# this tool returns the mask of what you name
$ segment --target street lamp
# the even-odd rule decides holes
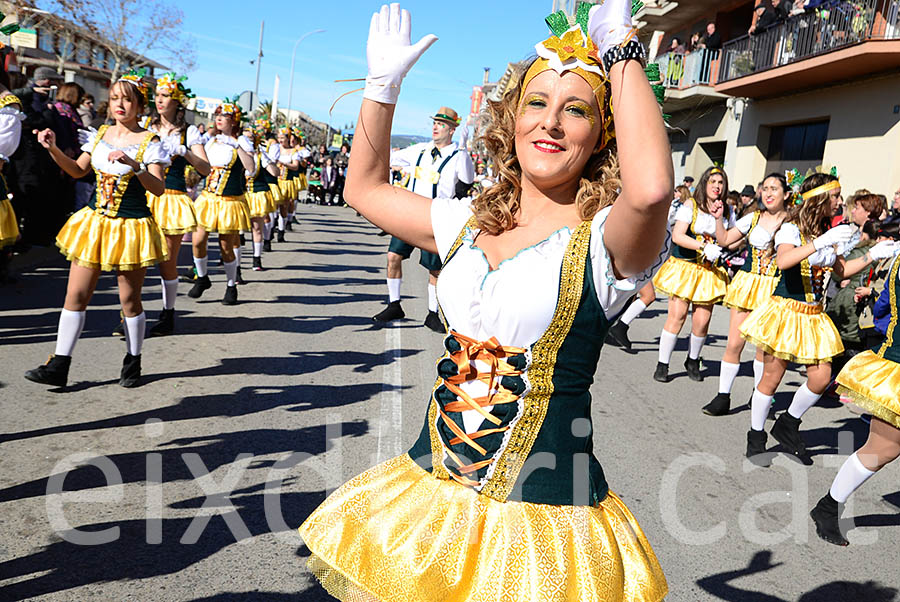
[[[289,95],[287,119],[290,124],[290,115],[292,108],[292,103],[293,83],[296,53],[299,43],[312,34],[322,33],[327,30],[322,29],[317,29],[306,33],[296,40],[292,53],[291,72],[289,88]],[[277,116],[272,116],[273,124]]]

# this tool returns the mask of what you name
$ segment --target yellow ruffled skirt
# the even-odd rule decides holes
[[[296,179],[298,190],[299,191],[307,190],[308,186],[308,181],[306,175],[301,173]]]
[[[208,232],[217,232],[221,234],[227,234],[250,231],[250,212],[244,195],[228,196],[220,196],[204,191],[198,198],[195,204],[195,209],[198,225]]]
[[[868,350],[853,357],[841,371],[836,379],[839,393],[848,395],[854,403],[884,421],[900,429],[900,364],[882,357],[870,350]]]
[[[164,234],[169,235],[179,235],[195,231],[197,226],[197,222],[191,197],[185,192],[176,190],[166,189],[165,193],[160,197],[147,193],[148,205],[154,217]]]
[[[734,277],[728,285],[726,294],[722,302],[724,306],[744,311],[752,311],[763,305],[771,296],[778,284],[778,277],[767,276],[747,271],[738,271]]]
[[[85,206],[70,217],[57,235],[56,244],[67,259],[85,267],[110,271],[128,271],[150,266],[168,259],[168,248],[162,232],[153,218],[124,218],[104,216]]]
[[[292,179],[281,179],[278,184],[282,194],[282,199],[280,203],[281,204],[287,203],[297,198],[298,194],[298,190],[296,181]]]
[[[437,479],[402,454],[352,479],[327,498],[298,529],[310,551],[309,567],[330,594],[343,601],[422,602],[519,602],[584,602],[657,601],[667,594],[667,583],[653,551],[631,512],[613,492],[597,506],[564,506],[496,501],[458,483]]]
[[[245,195],[251,218],[261,218],[275,211],[275,206],[268,191],[263,191],[259,192],[249,192]]]
[[[8,198],[0,199],[0,248],[13,244],[17,239],[19,235],[19,231],[14,210]]]
[[[843,353],[844,349],[840,336],[832,321],[823,310],[821,305],[812,305],[778,296],[771,296],[769,300],[749,315],[740,328],[741,336],[765,352],[782,359],[801,364],[814,364],[824,362],[830,362],[832,358]]]
[[[277,205],[283,202],[283,196],[280,188],[278,184],[273,183],[269,183],[269,187],[273,204],[273,205]],[[273,210],[274,213],[274,207]]]
[[[674,257],[669,257],[657,273],[653,280],[655,288],[671,297],[676,297],[700,305],[710,305],[721,301],[725,296],[727,291],[728,279],[727,273],[722,269],[717,267],[706,267],[699,264]]]

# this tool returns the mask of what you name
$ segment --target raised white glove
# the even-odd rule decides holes
[[[241,135],[238,139],[238,147],[248,153],[252,154],[255,150],[253,141],[245,135]]]
[[[868,252],[872,260],[880,260],[892,257],[900,252],[900,245],[895,241],[883,241],[873,246]]]
[[[861,240],[862,232],[859,228],[854,228],[853,234],[848,242],[844,243],[839,243],[836,248],[837,254],[841,256],[846,257],[853,249],[857,247]]]
[[[183,156],[187,154],[188,148],[184,145],[179,144],[172,149],[171,155]]]
[[[814,248],[819,251],[826,247],[831,247],[837,245],[846,245],[853,237],[855,231],[854,227],[847,224],[841,224],[830,229],[820,236],[813,240],[813,244]]]
[[[398,2],[390,5],[382,5],[380,12],[374,13],[371,20],[367,48],[368,72],[364,94],[364,98],[388,104],[396,104],[402,80],[419,58],[438,38],[432,34],[427,35],[411,46],[410,34],[411,30],[411,19],[409,11],[400,9]]]
[[[713,243],[709,243],[704,246],[703,251],[704,256],[709,262],[714,263],[721,257],[722,253],[722,247]]]
[[[632,0],[606,0],[592,7],[589,14],[588,30],[591,38],[598,51],[598,56],[602,58],[609,49],[624,42],[633,29],[632,16]]]

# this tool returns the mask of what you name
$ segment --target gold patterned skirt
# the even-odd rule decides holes
[[[292,179],[279,179],[278,184],[282,194],[282,198],[279,204],[285,204],[297,198],[298,194],[298,190],[296,181]]]
[[[128,271],[150,266],[168,259],[168,248],[162,232],[153,217],[137,218],[108,217],[97,213],[89,207],[84,207],[70,217],[57,235],[56,244],[67,259],[81,266],[108,271]]]
[[[728,276],[723,269],[716,267],[709,267],[674,257],[669,257],[659,270],[653,280],[655,288],[671,297],[676,297],[698,305],[710,305],[720,301],[726,296],[728,281]]]
[[[226,196],[217,195],[204,191],[198,198],[195,204],[195,211],[198,223],[204,230],[221,234],[229,234],[250,231],[250,212],[244,195]]]
[[[767,276],[747,271],[738,271],[728,285],[726,294],[722,302],[724,306],[746,312],[752,311],[761,306],[770,298],[778,283],[778,277]]]
[[[823,310],[821,305],[812,305],[778,296],[771,296],[769,300],[749,315],[740,328],[741,336],[767,353],[782,359],[801,364],[815,364],[823,362],[830,362],[832,358],[843,353],[844,349],[840,336],[832,321]]]
[[[880,356],[870,350],[868,350],[853,357],[840,372],[836,379],[839,393],[848,395],[854,403],[884,421],[900,429],[900,364]]]
[[[597,506],[562,506],[493,500],[455,482],[435,478],[404,454],[377,466],[350,480],[325,500],[298,529],[312,553],[308,566],[331,595],[345,601],[422,602],[519,602],[583,602],[656,601],[667,595],[667,582],[647,540],[627,506],[613,492]]]
[[[19,236],[19,232],[16,215],[9,199],[5,198],[0,201],[0,248],[13,244]]]
[[[262,218],[275,211],[275,206],[268,191],[263,191],[259,192],[249,192],[245,195],[251,218]]]
[[[162,197],[147,193],[148,205],[154,217],[164,234],[169,235],[180,235],[197,230],[197,222],[193,203],[190,196],[186,192],[170,189],[166,189]]]
[[[273,205],[277,205],[283,202],[283,196],[280,188],[278,184],[274,183],[269,183],[269,187],[273,204]],[[273,212],[275,210],[273,207]]]

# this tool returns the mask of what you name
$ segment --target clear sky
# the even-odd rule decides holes
[[[226,0],[210,3],[188,0],[178,3],[185,14],[184,35],[194,36],[197,52],[195,69],[189,75],[188,85],[197,95],[219,98],[254,89],[256,67],[249,62],[255,58],[258,45],[260,21],[265,20],[262,67],[259,87],[262,100],[272,99],[275,76],[280,76],[279,108],[287,107],[292,49],[296,40],[308,31],[324,28],[327,32],[308,36],[297,48],[292,107],[339,129],[356,118],[361,100],[361,92],[342,98],[329,117],[329,107],[340,94],[361,86],[362,82],[334,83],[336,79],[361,78],[366,76],[365,47],[371,15],[382,3],[363,0],[297,1],[289,2],[282,0],[253,2]],[[400,4],[412,13],[412,42],[431,32],[440,39],[425,53],[405,79],[397,108],[393,133],[430,135],[430,118],[439,106],[449,106],[464,116],[469,110],[472,85],[481,85],[484,67],[490,67],[492,82],[501,76],[508,62],[520,60],[533,53],[534,44],[546,38],[549,33],[543,20],[552,9],[552,0],[458,0],[447,2],[432,0],[413,0]]]

